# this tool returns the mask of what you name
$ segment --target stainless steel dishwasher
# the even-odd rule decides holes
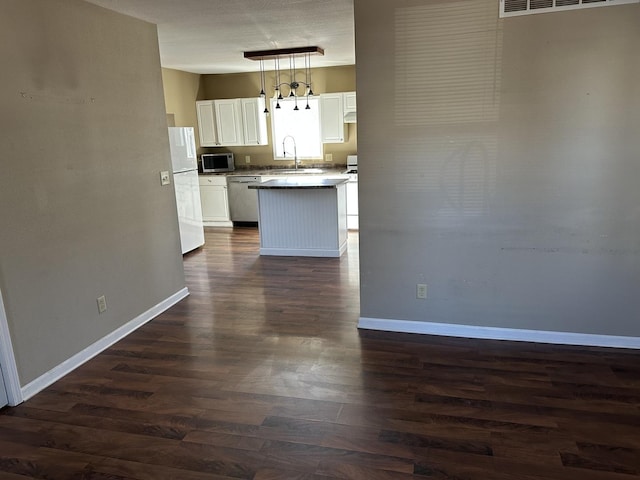
[[[259,183],[261,180],[260,176],[245,176],[229,175],[227,177],[230,218],[232,222],[258,222],[258,207],[257,190],[247,188],[251,183]]]

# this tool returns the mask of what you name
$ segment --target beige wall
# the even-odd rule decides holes
[[[167,120],[168,126],[187,127],[193,127],[196,135],[196,144],[199,145],[199,138],[195,102],[204,98],[201,86],[201,75],[177,70],[162,68],[162,77],[164,89],[165,106],[167,114]]]
[[[639,182],[640,122],[640,5],[634,4],[499,19],[497,0],[355,0],[359,146],[361,315],[368,318],[640,337],[638,286],[640,282],[640,194]],[[416,300],[416,283],[428,284],[427,300]]]
[[[2,169],[0,180],[0,290],[3,294],[21,385],[25,385],[185,287],[173,188],[160,186],[159,171],[171,169],[169,153],[156,27],[77,0],[3,0],[0,29],[11,42],[0,42],[0,60],[4,67],[0,80],[0,108],[3,114],[0,154]],[[95,298],[105,294],[109,310],[99,316]]]
[[[260,90],[260,73],[240,73],[238,74],[212,75],[203,75],[203,99],[214,99],[256,97]],[[349,66],[312,69],[312,77],[314,93],[327,93],[349,91],[355,91],[355,66]],[[232,151],[235,155],[237,164],[244,166],[244,159],[247,154],[251,157],[251,166],[263,166],[268,165],[287,166],[290,162],[273,160],[273,152],[270,120],[268,119],[269,146],[204,149],[211,152],[222,151]],[[334,165],[346,165],[346,155],[357,153],[357,124],[346,124],[346,130],[348,137],[348,141],[342,144],[324,144],[324,154],[332,153]],[[274,73],[269,70],[266,74],[266,88],[270,93],[274,84]]]

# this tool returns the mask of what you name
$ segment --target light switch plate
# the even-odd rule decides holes
[[[332,162],[333,160],[333,155],[331,154],[325,154],[325,161],[328,162]]]
[[[97,300],[98,310],[100,314],[105,312],[107,310],[106,299],[104,295],[103,295],[97,298]]]
[[[170,179],[169,172],[167,171],[161,171],[160,173],[161,185],[165,186],[170,184]]]

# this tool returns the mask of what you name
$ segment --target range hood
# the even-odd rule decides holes
[[[344,115],[344,123],[357,123],[357,116],[356,112],[349,112]]]

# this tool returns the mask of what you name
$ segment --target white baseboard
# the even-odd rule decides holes
[[[23,401],[19,378],[7,319],[3,301],[2,292],[0,292],[0,366],[4,379],[5,388],[7,395],[9,406],[15,406]]]
[[[305,248],[274,247],[260,247],[260,255],[283,256],[297,256],[320,257],[339,257],[347,251],[347,242],[346,240],[336,249]]]
[[[127,323],[73,356],[39,377],[28,384],[21,388],[22,397],[22,401],[25,401],[63,377],[134,331],[189,295],[188,289],[185,287]]]
[[[347,244],[346,243],[338,249],[306,249],[284,248],[273,248],[269,247],[265,248],[260,247],[260,255],[273,256],[294,256],[317,257],[340,257],[346,250]]]
[[[233,227],[233,222],[229,221],[203,221],[203,226],[208,227]]]
[[[494,327],[488,327],[426,322],[405,320],[381,319],[376,318],[360,317],[357,328],[395,332],[483,339],[504,340],[571,345],[609,347],[619,348],[640,349],[640,337],[618,336],[567,332],[530,330]]]

